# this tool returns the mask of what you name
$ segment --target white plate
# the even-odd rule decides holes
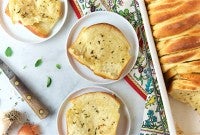
[[[115,80],[105,79],[94,74],[90,69],[76,61],[68,52],[67,50],[70,45],[74,42],[82,28],[86,26],[86,27],[94,24],[101,23],[107,23],[115,26],[124,34],[131,46],[130,51],[131,59],[127,66],[126,67],[119,80],[125,77],[130,71],[134,65],[136,61],[138,53],[139,44],[138,43],[138,39],[135,31],[131,24],[124,18],[121,16],[115,13],[106,11],[97,11],[99,12],[90,13],[90,14],[85,16],[78,21],[77,22],[72,28],[70,31],[69,36],[68,34],[67,45],[66,50],[69,61],[73,69],[81,76],[86,79],[95,83],[111,83],[116,81],[118,80]]]
[[[117,94],[112,91],[108,89],[103,87],[99,87],[95,86],[96,87],[90,87],[84,88],[80,90],[73,92],[66,97],[66,98],[60,107],[59,110],[57,117],[57,127],[59,135],[66,135],[67,130],[66,119],[66,113],[69,105],[70,105],[69,101],[70,99],[81,95],[86,93],[93,92],[99,92],[97,91],[106,92],[111,94],[115,94],[116,96],[121,102],[120,111],[119,109],[120,114],[120,118],[117,130],[117,135],[129,135],[131,123],[130,119],[130,115],[128,110],[127,107],[123,101]]]
[[[59,0],[61,1],[63,6],[62,7],[63,12],[62,16],[58,22],[57,22],[52,31],[50,35],[46,38],[42,38],[37,36],[27,29],[27,28],[20,24],[19,23],[13,24],[10,18],[5,13],[5,9],[8,3],[8,0],[0,0],[0,13],[1,11],[0,18],[0,25],[8,35],[9,35],[13,38],[19,41],[26,43],[40,43],[45,41],[49,39],[55,35],[61,28],[63,25],[65,21],[67,16],[68,6],[68,2],[65,0]]]

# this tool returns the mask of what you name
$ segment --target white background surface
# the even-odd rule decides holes
[[[66,44],[66,38],[70,29],[77,19],[77,18],[69,4],[69,10],[66,22],[59,33],[52,38],[47,41],[43,43],[37,44],[27,44],[21,43],[12,39],[5,33],[0,26],[0,58],[4,60],[13,70],[21,79],[35,94],[45,104],[46,104],[51,112],[50,116],[43,120],[41,120],[37,117],[26,103],[27,102],[22,102],[20,97],[8,80],[4,74],[0,74],[0,111],[7,111],[12,109],[16,109],[22,112],[25,112],[30,121],[31,122],[37,124],[41,127],[41,131],[43,135],[57,135],[56,117],[57,115],[58,109],[64,99],[68,94],[74,90],[77,90],[83,87],[91,86],[95,85],[83,79],[75,73],[69,64],[66,54],[65,50]],[[132,125],[130,134],[134,135],[138,134],[141,126],[143,114],[144,106],[144,100],[123,80],[122,80],[115,83],[106,85],[101,85],[114,91],[124,100],[129,110],[131,117]],[[5,50],[9,45],[13,51],[13,56],[8,58],[4,55]],[[38,58],[43,58],[43,63],[40,67],[36,68],[33,66]],[[52,79],[52,84],[48,89],[46,86],[46,80],[49,75]],[[62,68],[59,70],[54,66],[57,64],[61,64]],[[16,131],[10,134],[16,134]],[[27,68],[23,69],[25,65]],[[14,130],[19,130],[16,128]],[[17,105],[14,104],[17,102]]]

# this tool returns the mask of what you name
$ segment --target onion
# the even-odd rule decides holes
[[[40,134],[39,127],[37,125],[29,124],[24,124],[20,129],[18,132],[18,135],[39,135]]]

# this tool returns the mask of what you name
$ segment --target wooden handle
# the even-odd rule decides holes
[[[46,118],[48,116],[49,112],[45,106],[40,102],[39,101],[39,100],[35,98],[28,88],[22,83],[18,77],[14,76],[11,80],[10,78],[10,81],[14,86],[20,94],[22,97],[29,105],[39,118],[42,119]]]

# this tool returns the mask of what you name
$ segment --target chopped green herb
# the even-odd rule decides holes
[[[61,65],[60,64],[56,64],[56,68],[59,69],[61,69]]]
[[[35,63],[35,67],[37,67],[41,65],[42,63],[42,59],[38,59]]]
[[[47,79],[47,87],[48,87],[51,85],[52,81],[52,80],[49,76]]]
[[[7,57],[11,57],[13,53],[12,49],[10,48],[12,47],[7,47],[6,51],[5,49],[5,54]]]
[[[27,66],[24,66],[23,69],[27,68]]]

